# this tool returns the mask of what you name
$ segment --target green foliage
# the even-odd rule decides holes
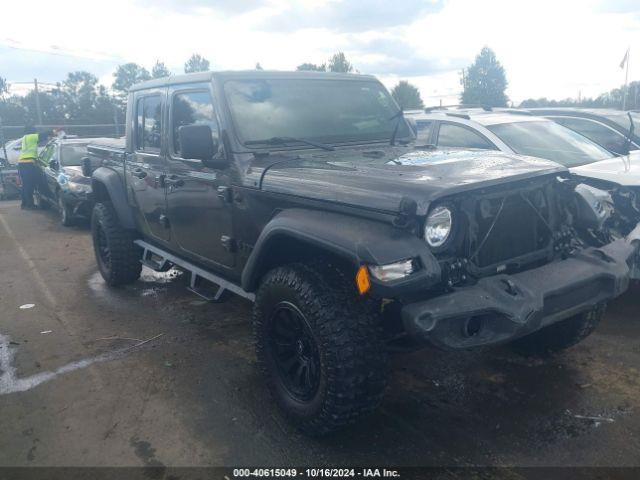
[[[464,70],[462,82],[463,86],[463,91],[461,97],[461,103],[466,104],[479,104],[497,107],[503,107],[507,105],[508,98],[505,93],[508,83],[506,77],[505,70],[497,59],[494,52],[489,47],[484,47],[471,66]]]
[[[403,110],[412,109],[422,109],[424,105],[420,95],[419,89],[405,80],[402,80],[392,89],[391,93],[393,97]]]
[[[184,73],[190,73],[208,71],[210,67],[209,61],[200,55],[195,52],[184,65]]]
[[[160,78],[169,77],[171,74],[170,70],[168,69],[164,63],[157,60],[151,71],[151,77],[155,79]]]
[[[544,97],[536,99],[527,99],[521,102],[519,108],[552,107],[574,107],[597,108],[607,108],[620,109],[622,106],[623,94],[624,94],[623,87],[619,88],[615,88],[594,98],[583,98],[579,100],[571,98],[560,100],[551,100]],[[631,81],[628,85],[626,108],[630,110],[640,109],[640,81]]]
[[[318,65],[311,63],[304,63],[302,64],[297,66],[296,69],[298,71],[322,71],[322,72],[326,71],[326,65],[324,64]]]
[[[337,52],[329,59],[328,66],[328,70],[332,72],[341,72],[348,73],[353,72],[353,65],[347,61],[345,54],[342,52]]]
[[[9,86],[5,78],[1,77],[0,78],[0,98],[2,98],[7,94],[9,90]]]
[[[114,81],[111,87],[121,95],[126,94],[130,87],[137,83],[151,79],[151,76],[147,69],[135,63],[128,63],[123,65],[119,65],[113,75],[114,77]]]

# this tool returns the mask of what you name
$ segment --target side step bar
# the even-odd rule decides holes
[[[208,301],[215,302],[219,302],[223,299],[223,295],[226,291],[230,291],[251,301],[255,301],[255,294],[247,292],[238,285],[222,278],[193,264],[142,240],[137,240],[133,242],[143,249],[143,254],[141,259],[141,263],[156,271],[167,271],[174,265],[178,266],[191,274],[190,285],[189,289],[201,297]],[[200,279],[208,281],[218,286],[217,292],[213,295],[198,286]],[[153,255],[160,258],[159,262],[152,258]]]

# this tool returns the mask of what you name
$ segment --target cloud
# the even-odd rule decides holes
[[[5,71],[0,71],[0,76],[7,77],[8,82],[29,82],[36,78],[43,82],[53,83],[64,80],[68,72],[83,70],[88,71],[99,77],[115,70],[118,62],[111,60],[100,60],[59,53],[51,53],[34,50],[13,48],[0,45],[0,57],[5,65],[11,67]]]
[[[629,13],[640,13],[640,2],[637,0],[604,0],[598,5],[597,10],[604,13],[626,14]]]
[[[264,6],[271,3],[267,0],[169,0],[136,0],[136,3],[143,7],[154,8],[154,9],[161,8],[179,13],[189,14],[203,10],[207,10],[227,15],[236,15],[246,13]]]
[[[364,73],[370,73],[378,75],[387,75],[391,74],[403,77],[423,76],[458,70],[470,63],[470,59],[464,58],[453,58],[433,57],[420,53],[416,45],[399,38],[391,38],[379,37],[364,41],[356,38],[352,39],[353,49],[348,52],[358,58],[357,68]]]
[[[261,27],[265,30],[277,32],[287,32],[305,29],[326,29],[341,32],[362,32],[399,26],[411,23],[418,17],[427,13],[434,13],[439,11],[443,8],[444,0],[407,0],[400,2],[395,2],[387,0],[332,0],[320,5],[306,5],[298,3],[293,3],[287,8],[265,19]]]

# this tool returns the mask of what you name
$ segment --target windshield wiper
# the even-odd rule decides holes
[[[329,145],[300,138],[283,136],[276,136],[267,139],[257,140],[253,140],[245,142],[245,145],[256,145],[260,144],[273,145],[284,145],[290,143],[300,143],[312,146],[328,151],[333,151],[336,149],[334,147]]]

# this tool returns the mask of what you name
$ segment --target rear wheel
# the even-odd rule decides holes
[[[108,284],[113,286],[131,283],[139,278],[143,266],[140,262],[142,251],[134,242],[136,238],[135,233],[122,227],[117,218],[115,211],[110,203],[97,203],[94,207],[91,222],[92,235],[96,259],[101,275]]]
[[[311,435],[322,435],[352,423],[375,409],[381,401],[386,381],[386,354],[379,318],[367,305],[364,299],[354,294],[355,286],[347,284],[338,271],[327,268],[313,268],[299,263],[273,269],[264,278],[256,296],[253,317],[258,362],[279,407],[290,420],[304,432]]]
[[[57,192],[57,203],[58,209],[60,213],[60,220],[63,226],[71,226],[75,223],[75,219],[71,210],[64,200],[61,192]]]
[[[39,191],[37,187],[36,187],[33,192],[33,204],[35,208],[40,209],[45,209],[48,207],[48,203]]]
[[[575,315],[565,320],[560,321],[531,334],[519,339],[512,343],[512,347],[516,352],[525,356],[548,356],[566,349],[580,342],[593,332],[602,318],[606,309],[606,304],[601,304],[589,311]]]

